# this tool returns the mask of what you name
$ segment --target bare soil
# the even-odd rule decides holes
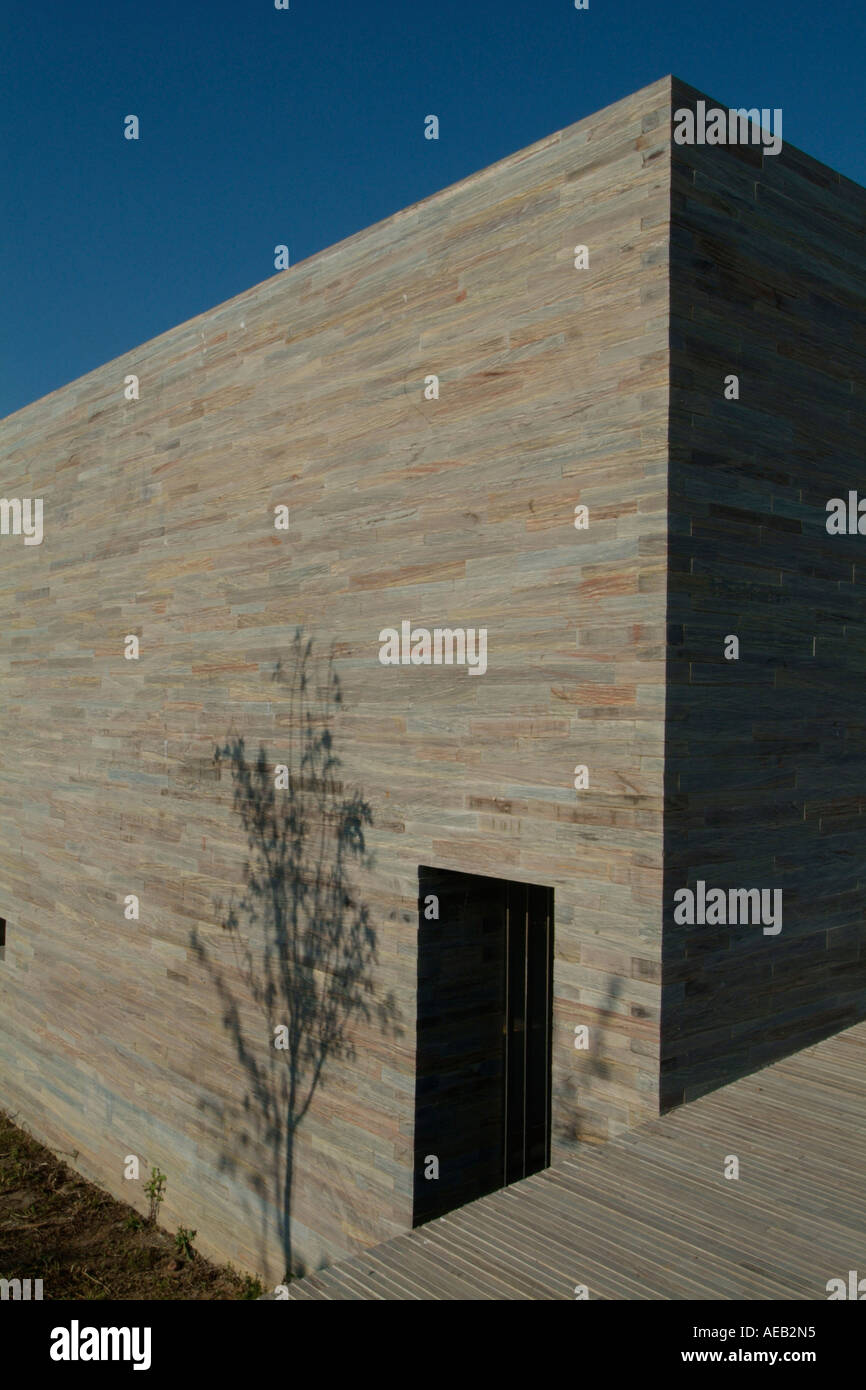
[[[80,1176],[0,1111],[0,1278],[43,1279],[43,1300],[231,1300],[254,1299],[263,1292],[258,1282],[228,1267],[215,1266],[193,1250],[191,1255],[173,1235]]]

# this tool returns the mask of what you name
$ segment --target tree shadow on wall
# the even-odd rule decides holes
[[[377,1001],[371,972],[377,957],[377,937],[366,906],[352,890],[353,869],[371,866],[365,831],[372,823],[371,808],[358,790],[344,795],[330,728],[343,697],[330,654],[324,679],[312,677],[312,642],[296,632],[288,676],[279,663],[272,679],[288,685],[289,748],[286,762],[272,766],[262,745],[254,762],[247,758],[243,738],[230,739],[213,757],[231,769],[234,807],[246,832],[249,855],[244,867],[244,891],[236,903],[216,905],[234,949],[236,967],[264,1022],[252,1030],[244,1021],[227,976],[194,928],[190,945],[215,985],[222,1007],[224,1023],[246,1078],[240,1146],[250,1149],[249,1124],[272,1157],[269,1174],[254,1173],[253,1186],[262,1200],[263,1263],[267,1234],[266,1203],[276,1208],[287,1278],[303,1270],[293,1256],[292,1209],[296,1137],[332,1058],[353,1058],[350,1025],[357,1020],[377,1020],[384,1034],[400,1035],[393,996]],[[222,1170],[236,1172],[237,1158],[224,1152]]]
[[[594,1044],[585,1055],[585,1062],[580,1083],[568,1075],[558,1088],[557,1100],[560,1117],[555,1126],[557,1136],[570,1144],[579,1144],[585,1137],[578,1101],[580,1086],[595,1079],[607,1080],[610,1075],[610,1068],[605,1060],[597,1055]],[[598,1021],[590,1025],[591,1030],[602,1028],[605,1019],[617,1016],[615,1006],[622,992],[623,980],[616,976],[610,976],[605,1001],[597,1015]]]

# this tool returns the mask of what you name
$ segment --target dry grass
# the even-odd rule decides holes
[[[0,1278],[43,1279],[43,1300],[102,1299],[139,1300],[251,1300],[263,1291],[257,1283],[228,1267],[215,1266],[196,1253],[192,1258],[177,1249],[175,1238],[80,1176],[0,1112]]]

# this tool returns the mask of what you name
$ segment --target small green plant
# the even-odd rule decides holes
[[[242,1292],[242,1299],[247,1300],[254,1300],[259,1298],[263,1292],[263,1287],[259,1279],[245,1274],[244,1278]]]
[[[132,1213],[125,1219],[124,1226],[126,1230],[132,1232],[143,1230],[143,1222],[137,1214]]]
[[[175,1248],[177,1255],[186,1257],[188,1259],[193,1259],[195,1255],[192,1242],[198,1231],[180,1227],[174,1236]]]
[[[159,1208],[164,1199],[167,1176],[154,1166],[150,1180],[144,1185],[144,1190],[149,1200],[149,1214],[148,1219],[151,1224],[156,1224],[158,1218]]]

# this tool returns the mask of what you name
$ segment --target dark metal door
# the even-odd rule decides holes
[[[415,1116],[414,1224],[419,1224],[544,1167],[549,1163],[553,921],[553,893],[549,888],[424,867],[419,871],[418,1014]],[[429,920],[424,909],[433,897],[439,916]]]
[[[552,963],[552,890],[535,885],[508,883],[506,895],[506,960],[505,1073],[506,1077],[503,1176],[506,1185],[548,1166],[550,1126],[550,1074]]]

